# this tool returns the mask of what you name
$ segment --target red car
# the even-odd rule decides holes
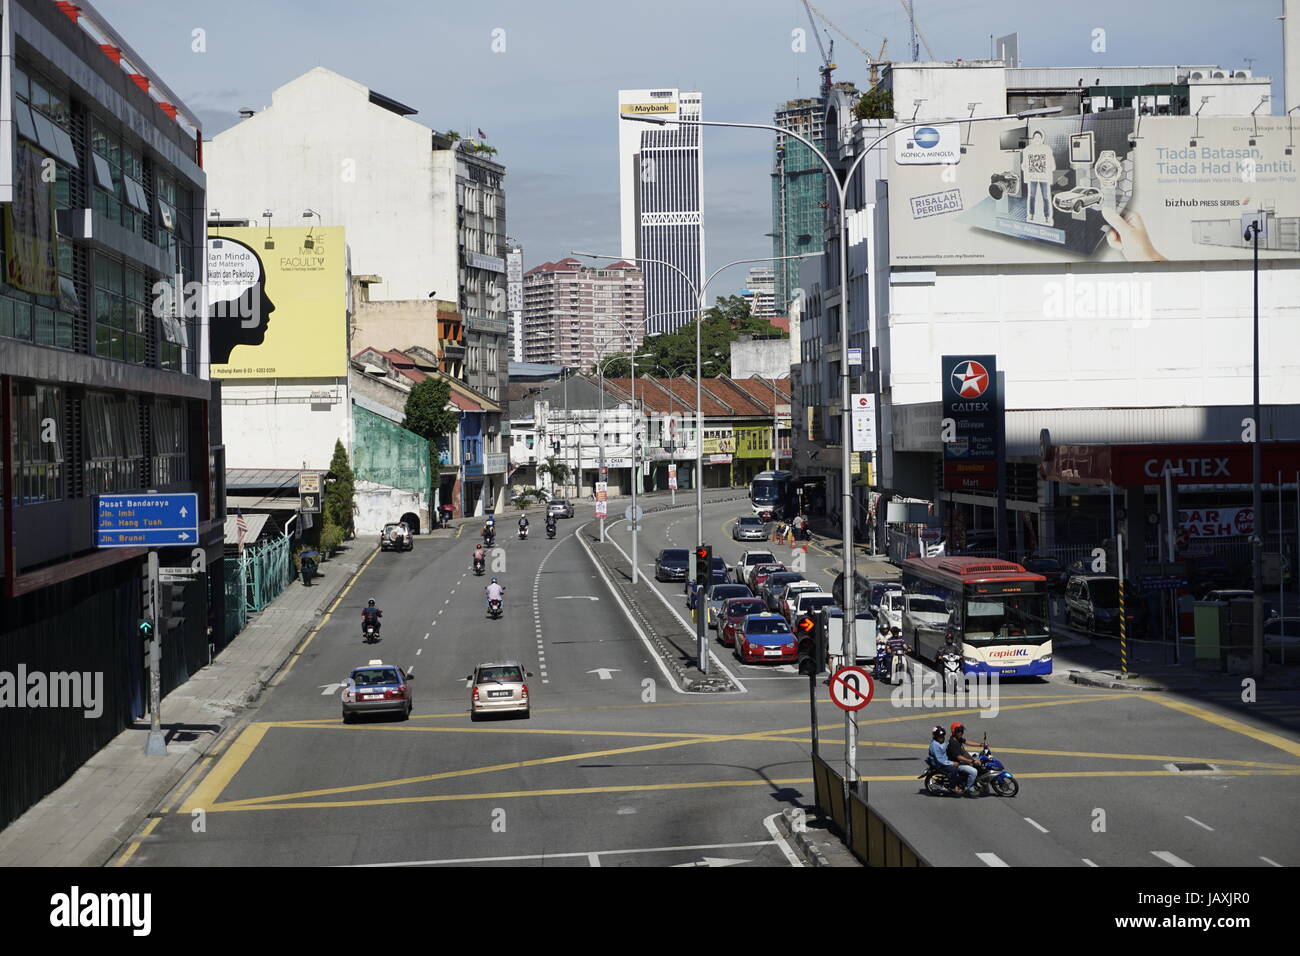
[[[788,570],[783,564],[770,564],[756,566],[751,573],[751,589],[756,595],[758,590],[767,580],[773,574],[787,571]]]
[[[719,630],[719,641],[725,646],[734,648],[736,635],[748,616],[764,612],[766,609],[762,601],[753,597],[728,598],[719,610],[718,619],[723,623]]]
[[[736,635],[734,651],[735,655],[742,663],[759,662],[794,663],[798,658],[798,641],[789,624],[783,617],[769,612],[747,616]]]

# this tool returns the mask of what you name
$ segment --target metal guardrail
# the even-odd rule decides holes
[[[245,612],[262,610],[284,591],[294,576],[289,537],[277,536],[246,548],[241,555],[227,558],[226,562],[235,564]]]
[[[814,753],[812,760],[815,801],[819,815],[831,822],[848,848],[861,863],[872,867],[919,867],[931,865],[868,802],[860,792],[848,789],[843,776],[825,760]]]

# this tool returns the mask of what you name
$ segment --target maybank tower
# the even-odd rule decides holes
[[[690,280],[689,284],[676,270],[655,262],[637,262],[644,274],[646,335],[671,332],[697,315],[699,305],[691,284],[697,289],[704,278],[703,181],[701,127],[623,121],[622,115],[652,116],[666,119],[701,120],[701,93],[666,89],[619,90],[619,160],[622,257],[663,260],[682,270]]]

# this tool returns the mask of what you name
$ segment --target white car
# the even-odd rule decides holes
[[[792,625],[804,616],[813,614],[821,608],[828,606],[834,606],[835,600],[832,594],[822,591],[813,591],[799,593],[794,601],[789,619]]]
[[[794,621],[794,605],[800,595],[808,593],[822,593],[822,586],[815,582],[807,581],[799,581],[788,585],[782,597],[780,612],[788,621]]]
[[[901,590],[890,590],[883,593],[880,597],[880,603],[877,618],[879,623],[890,628],[899,628],[901,634],[902,622],[902,616],[905,600],[905,593]]]
[[[764,564],[780,564],[772,552],[767,550],[751,550],[743,552],[736,566],[735,579],[741,583],[750,584],[750,577],[753,567]]]
[[[1056,193],[1052,200],[1054,207],[1063,212],[1078,212],[1091,205],[1099,205],[1102,200],[1102,195],[1099,189],[1092,187],[1076,187],[1076,188]]]
[[[901,634],[914,647],[918,646],[915,632],[919,630],[943,632],[946,628],[950,617],[950,611],[942,599],[926,594],[905,594],[903,604]]]

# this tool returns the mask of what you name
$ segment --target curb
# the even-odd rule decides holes
[[[1079,672],[1070,672],[1069,677],[1071,682],[1085,686],[1135,691],[1166,692],[1172,689],[1164,685],[1140,684],[1132,683],[1133,677],[1127,680],[1114,678],[1108,675],[1100,677],[1088,676]]]
[[[797,831],[794,827],[795,810],[786,807],[776,818],[776,825],[784,834],[806,865],[813,867],[827,867],[831,865],[824,853],[809,837],[806,831]]]

